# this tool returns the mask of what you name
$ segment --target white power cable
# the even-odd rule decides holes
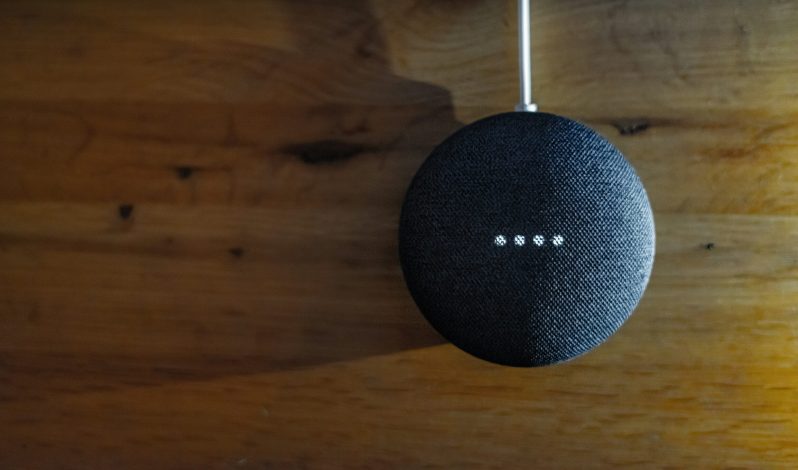
[[[519,60],[520,102],[516,107],[516,111],[529,112],[533,112],[537,111],[537,106],[534,102],[532,91],[532,59],[531,36],[531,0],[518,0],[518,40]]]

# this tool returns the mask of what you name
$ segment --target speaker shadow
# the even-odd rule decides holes
[[[320,17],[312,37],[304,37],[298,54],[312,53],[313,68],[303,64],[302,58],[286,58],[287,65],[269,79],[275,80],[308,79],[309,74],[324,73],[329,87],[318,92],[319,104],[309,107],[313,116],[303,116],[325,131],[294,140],[270,150],[266,158],[280,158],[307,183],[308,189],[295,198],[286,210],[309,214],[304,220],[312,226],[304,232],[319,234],[286,247],[283,257],[297,261],[284,272],[282,282],[286,291],[301,292],[286,302],[276,300],[288,294],[267,290],[248,305],[249,315],[215,320],[228,328],[237,322],[249,327],[241,346],[227,345],[221,353],[207,354],[197,361],[188,358],[177,361],[173,366],[161,365],[154,375],[182,375],[206,377],[222,374],[243,374],[291,370],[396,353],[445,343],[418,311],[404,284],[398,258],[397,231],[402,199],[414,173],[435,145],[463,125],[454,116],[451,94],[444,88],[402,77],[392,72],[389,51],[379,23],[365,0],[349,0],[336,4],[337,16],[334,25]],[[313,21],[311,4],[281,0],[278,7],[289,14],[289,24],[301,25]],[[255,282],[272,283],[274,272],[252,270]],[[340,214],[340,222],[331,227],[327,213]]]

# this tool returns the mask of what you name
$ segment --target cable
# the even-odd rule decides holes
[[[531,36],[531,0],[518,0],[518,40],[519,64],[520,102],[516,107],[516,111],[529,112],[533,112],[537,111],[537,106],[534,102],[532,91],[532,59]]]

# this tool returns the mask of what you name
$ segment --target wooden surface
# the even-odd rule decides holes
[[[0,468],[573,468],[660,467],[797,468],[798,452],[798,1],[537,1],[534,6],[535,84],[541,109],[579,118],[604,134],[627,154],[646,184],[656,214],[658,251],[650,287],[634,316],[606,345],[568,364],[523,371],[483,363],[444,343],[422,319],[404,287],[396,253],[397,218],[404,188],[431,148],[451,131],[482,116],[512,108],[515,102],[515,3],[495,0],[263,1],[19,1],[0,4]]]

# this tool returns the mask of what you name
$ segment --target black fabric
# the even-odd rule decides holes
[[[465,127],[438,146],[418,171],[408,191],[401,213],[399,240],[400,255],[406,283],[421,312],[440,333],[458,347],[482,359],[511,366],[538,366],[561,362],[581,354],[603,342],[621,326],[639,302],[649,278],[654,257],[655,239],[653,218],[647,195],[636,173],[619,151],[596,132],[577,122],[551,114],[518,112],[494,115]]]

